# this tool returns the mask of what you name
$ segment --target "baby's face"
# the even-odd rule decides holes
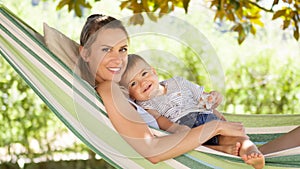
[[[155,70],[152,68],[145,68],[140,70],[130,81],[128,87],[129,94],[131,98],[137,101],[143,101],[148,100],[155,96],[156,96],[157,92],[159,89],[159,84],[158,77],[156,74]]]

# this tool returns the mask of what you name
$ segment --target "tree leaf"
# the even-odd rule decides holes
[[[239,33],[238,36],[239,34],[238,39],[238,43],[241,44],[242,44],[243,40],[244,41],[246,37],[246,35],[243,28],[240,30],[239,29]]]
[[[89,9],[93,8],[92,7],[89,2],[87,2],[80,5],[84,7],[85,7]]]
[[[286,29],[290,24],[290,20],[288,19],[287,19],[283,21],[283,29]]]
[[[59,10],[65,6],[65,5],[69,4],[70,0],[61,0],[57,6],[56,5],[56,10]]]
[[[161,8],[160,13],[161,14],[165,14],[169,13],[169,9],[167,4],[163,4],[159,7]]]
[[[235,13],[237,17],[241,20],[243,17],[243,12],[242,8],[240,8],[236,10]]]
[[[291,4],[293,0],[283,0],[283,2],[290,4]]]
[[[259,19],[250,19],[251,23],[253,23],[262,27],[264,27],[264,23]]]
[[[274,0],[272,6],[272,7],[278,4],[279,0]]]
[[[281,9],[283,10],[279,10],[275,12],[272,18],[272,20],[274,20],[279,17],[282,16],[284,16],[286,12],[286,9]]]
[[[147,12],[150,12],[148,2],[148,0],[142,0],[142,5],[143,9]]]
[[[158,17],[153,14],[155,13],[147,13],[147,15],[150,19],[151,20],[156,22]],[[161,16],[160,15],[160,17],[161,17]]]
[[[224,20],[223,19],[225,15],[224,11],[223,11],[220,10],[216,12],[214,19],[215,22],[218,17],[220,20]]]
[[[293,35],[296,40],[299,40],[299,29],[295,29]]]
[[[227,18],[231,21],[235,21],[235,17],[233,13],[231,12],[233,11],[228,11],[226,17],[227,15]]]
[[[242,29],[243,29],[241,24],[239,23],[235,24],[231,29],[233,31],[237,31],[238,32]]]
[[[293,35],[296,40],[299,40],[299,28],[297,24],[297,20],[295,16],[293,19],[293,20],[295,24],[293,25],[295,25],[295,29],[294,30]]]
[[[129,24],[136,25],[143,25],[144,21],[144,19],[141,13],[138,13],[134,15],[135,16],[130,17],[129,22]]]
[[[183,7],[185,11],[185,13],[188,13],[188,6],[190,2],[190,0],[182,0],[183,4]]]
[[[122,1],[119,7],[120,7],[121,10],[123,10],[123,9],[128,7],[130,4],[130,0],[126,1]]]
[[[213,0],[213,2],[212,0],[209,8],[212,8],[213,6],[217,6],[216,7],[219,11],[219,1],[217,0]]]
[[[254,35],[256,34],[256,28],[251,24],[250,28],[250,32]]]
[[[81,10],[80,5],[79,3],[75,3],[74,5],[74,9],[76,16],[81,17],[82,15],[82,14]]]

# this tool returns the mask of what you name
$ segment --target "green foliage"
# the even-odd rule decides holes
[[[296,40],[299,40],[300,4],[299,0],[273,0],[272,4],[267,7],[267,3],[260,0],[255,1],[249,0],[212,0],[205,3],[215,12],[214,21],[228,21],[233,24],[230,29],[238,33],[238,43],[241,44],[249,34],[256,35],[256,26],[260,26],[263,27],[265,22],[261,16],[262,12],[266,12],[274,14],[272,20],[280,18],[282,19],[282,29],[290,28],[293,35]],[[155,21],[156,20],[164,15],[173,12],[177,8],[183,8],[186,14],[188,11],[190,0],[167,0],[163,1],[159,0],[126,0],[121,2],[119,6],[121,10],[126,9],[131,10],[134,14],[130,20],[132,24],[143,24],[144,20],[142,12],[146,12],[149,18]],[[76,15],[80,17],[82,16],[81,8],[91,8],[91,5],[85,0],[61,0],[57,6],[57,10],[60,10],[63,6],[68,5],[68,11],[74,10]]]
[[[66,128],[58,119],[28,86],[24,81],[1,56],[0,59],[0,74],[2,75],[0,78],[0,103],[1,107],[0,122],[0,146],[6,150],[8,156],[13,157],[9,160],[19,159],[23,157],[33,159],[41,156],[45,156],[49,157],[53,154],[58,152],[77,151],[84,151],[84,145],[76,143],[69,147],[57,146],[53,146],[58,137],[62,136],[67,133]],[[0,159],[4,161],[4,158]]]
[[[56,9],[58,10],[62,10],[60,9],[63,8],[66,4],[68,7],[68,11],[74,10],[76,15],[80,17],[82,16],[82,12],[81,9],[82,7],[90,9],[91,7],[91,5],[87,2],[84,0],[60,0],[59,4],[58,4]]]
[[[300,81],[299,83],[300,75],[300,69],[292,58],[287,58],[286,63],[282,64],[282,60],[277,60],[273,57],[267,56],[257,56],[244,62],[239,59],[236,60],[230,69],[228,69],[226,73],[227,77],[227,86],[225,99],[226,99],[225,107],[224,111],[230,113],[245,114],[295,114],[299,113],[300,105]]]
[[[231,67],[226,70],[226,91],[224,97],[225,103],[221,111],[236,114],[299,114],[300,106],[300,69],[296,62],[292,59],[287,57],[285,62],[274,57],[261,55],[245,60],[238,58],[237,57]],[[190,51],[186,51],[184,61],[188,64],[190,69],[192,69],[193,74],[183,74],[181,75],[198,84],[202,85],[207,89],[210,80],[207,72],[200,61],[195,62],[195,56],[190,56]]]

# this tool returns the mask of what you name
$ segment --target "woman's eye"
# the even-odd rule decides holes
[[[127,52],[127,48],[123,47],[125,48],[121,48],[120,51],[121,52]]]
[[[102,48],[102,51],[104,52],[108,52],[112,49],[110,48]]]

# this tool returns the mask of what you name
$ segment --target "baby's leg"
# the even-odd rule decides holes
[[[238,141],[234,146],[234,144],[230,145],[203,145],[205,146],[212,149],[223,152],[229,154],[233,155],[238,156],[240,149],[241,145]]]
[[[265,160],[263,154],[261,153],[253,142],[247,139],[240,137],[235,137],[219,136],[219,143],[220,145],[229,144],[240,143],[240,148],[238,154],[245,162],[246,163],[253,166],[255,169],[259,169],[263,168],[265,164]]]
[[[244,140],[242,143],[241,148],[239,153],[241,157],[245,162],[246,163],[253,166],[255,169],[259,169],[263,168],[265,164],[265,160],[263,154],[261,153],[253,142],[249,140]]]
[[[235,142],[231,139],[227,139],[223,136],[216,136],[212,138],[205,143],[203,145],[212,149],[226,153],[233,155],[238,155],[241,144],[237,141]],[[217,114],[211,113],[200,113],[197,115],[197,119],[193,127],[195,127],[210,121],[213,120],[219,120],[219,117],[216,115],[222,115],[222,114],[215,110],[213,111]]]

